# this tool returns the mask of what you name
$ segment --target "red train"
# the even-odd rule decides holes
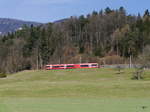
[[[80,64],[56,64],[46,65],[46,69],[45,67],[46,70],[51,70],[64,69],[70,69],[83,68],[98,68],[98,66],[99,68],[98,63],[84,63]]]

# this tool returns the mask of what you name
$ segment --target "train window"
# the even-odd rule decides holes
[[[74,65],[69,65],[66,67],[74,67]]]
[[[63,67],[65,66],[53,66],[53,68],[58,68]]]
[[[59,68],[61,66],[53,66],[53,68]]]
[[[80,67],[89,67],[89,65],[80,65]]]
[[[96,67],[98,65],[96,64],[92,64],[93,67]]]
[[[63,66],[58,66],[61,67],[65,67]]]

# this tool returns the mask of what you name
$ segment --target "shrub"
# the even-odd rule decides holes
[[[144,70],[141,66],[141,68],[136,68],[136,70],[133,74],[132,80],[133,79],[134,80],[138,80],[143,79]]]
[[[124,59],[123,58],[119,56],[114,55],[112,56],[107,56],[103,58],[101,58],[101,60],[103,63],[104,64],[124,64]]]
[[[116,68],[117,72],[117,74],[120,74],[124,72],[122,71],[124,68],[118,65]]]
[[[8,76],[4,73],[0,73],[0,78],[6,78]]]

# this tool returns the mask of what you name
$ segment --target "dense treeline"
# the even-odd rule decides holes
[[[102,10],[99,12],[93,11],[93,13],[86,16],[75,17],[71,17],[63,22],[57,23],[51,23],[43,25],[36,27],[31,26],[31,27],[24,26],[23,29],[11,34],[1,37],[0,42],[0,69],[9,72],[16,72],[21,70],[30,69],[38,69],[42,68],[45,64],[52,63],[68,63],[91,62],[95,62],[102,58],[107,56],[114,55],[122,57],[126,59],[130,56],[135,58],[139,55],[143,53],[143,49],[148,45],[150,45],[150,15],[148,9],[143,16],[137,15],[139,16],[128,15],[123,7],[119,7],[121,8],[117,10],[113,10],[107,7],[104,11]]]

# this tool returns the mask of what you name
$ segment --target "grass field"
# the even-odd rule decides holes
[[[75,69],[73,70],[69,70],[47,71],[26,71],[11,75],[10,75],[5,79],[0,79],[0,112],[150,112],[150,71],[146,71],[144,76],[144,80],[137,81],[135,80],[131,80],[133,70],[126,69],[122,74],[116,74],[116,70],[112,69]]]

